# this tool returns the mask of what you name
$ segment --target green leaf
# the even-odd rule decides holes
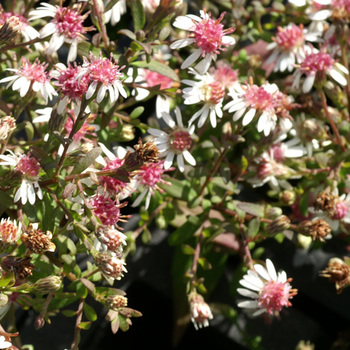
[[[94,309],[89,305],[85,303],[84,304],[83,308],[84,314],[89,321],[93,322],[97,320],[97,315]]]
[[[110,0],[107,4],[104,9],[104,13],[108,11],[116,4],[117,4],[118,1],[121,1],[119,0]]]
[[[102,152],[102,149],[99,147],[97,147],[93,149],[85,155],[81,157],[75,165],[71,173],[72,174],[80,174],[92,164],[98,156],[100,156]]]
[[[212,266],[208,260],[202,257],[198,259],[198,262],[204,270],[208,270],[212,269]]]
[[[265,210],[265,206],[263,205],[255,204],[247,202],[239,202],[237,205],[238,208],[245,212],[254,216],[263,217],[264,215]]]
[[[111,322],[111,330],[113,334],[116,334],[118,332],[119,328],[120,321],[119,320],[119,316],[117,315],[118,316],[114,318]]]
[[[83,329],[81,330],[86,330],[90,329],[91,325],[91,322],[82,322],[78,324],[78,328]]]
[[[136,108],[131,112],[130,117],[131,119],[135,119],[139,117],[144,111],[144,107],[142,106],[140,106]]]
[[[259,231],[260,227],[260,219],[259,217],[255,217],[249,222],[248,227],[247,233],[248,237],[253,237],[257,235]]]
[[[300,211],[303,216],[307,216],[308,215],[309,201],[309,193],[307,192],[305,192],[301,197],[299,204]]]
[[[183,254],[188,255],[193,255],[195,253],[195,249],[192,247],[186,244],[183,244],[181,247]]]
[[[188,218],[188,219],[182,226],[177,229],[170,235],[168,240],[170,245],[172,246],[184,243],[185,242],[191,238],[200,226],[202,222],[199,217],[192,216]]]
[[[122,34],[128,37],[132,40],[136,40],[137,39],[135,33],[134,33],[131,31],[127,29],[122,29],[121,31],[120,29],[118,33]]]
[[[148,69],[155,72],[165,76],[175,81],[177,81],[179,80],[178,76],[174,70],[167,65],[163,63],[156,61],[151,61],[148,65]]]
[[[80,278],[80,280],[89,291],[93,294],[95,294],[96,290],[95,285],[94,283],[85,278]]]
[[[130,6],[132,17],[133,17],[134,27],[135,33],[139,30],[143,29],[144,26],[146,21],[144,10],[141,0],[130,0]]]
[[[8,271],[3,275],[2,276],[0,280],[0,287],[3,288],[9,285],[12,280],[13,280],[14,274],[12,271]]]
[[[73,310],[62,310],[62,314],[67,317],[75,317],[77,315],[77,311]]]

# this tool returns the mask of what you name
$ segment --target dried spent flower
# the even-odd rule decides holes
[[[304,235],[312,237],[313,240],[319,239],[320,241],[324,241],[324,237],[325,238],[331,234],[332,230],[330,226],[325,220],[321,219],[318,219],[314,220],[307,220],[303,221],[299,224],[297,228],[300,233],[304,234]]]
[[[350,285],[350,268],[349,264],[350,262],[347,258],[348,264],[344,261],[338,258],[331,258],[328,263],[328,267],[324,270],[320,272],[320,276],[323,277],[329,278],[330,281],[334,283],[337,291],[337,294],[341,294],[343,290],[346,286]]]
[[[31,258],[29,257],[22,258],[18,257],[10,256],[6,256],[3,261],[3,268],[9,271],[13,271],[16,280],[23,280],[32,275],[32,272],[34,268],[34,265],[30,262]]]
[[[38,228],[38,224],[30,224],[27,230],[25,230],[21,237],[22,241],[30,253],[41,254],[47,251],[54,252],[56,248],[55,243],[51,242],[52,234],[49,230],[45,233]]]
[[[12,16],[8,18],[4,24],[0,26],[0,46],[8,43],[15,39],[18,34],[20,33],[21,25],[20,19],[16,16]]]
[[[335,206],[335,199],[338,197],[328,192],[322,192],[317,195],[317,196],[314,203],[315,209],[325,211],[331,218],[334,214]]]

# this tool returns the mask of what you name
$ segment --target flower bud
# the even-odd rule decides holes
[[[208,304],[206,303],[201,295],[196,293],[197,292],[193,292],[189,295],[188,299],[189,299],[191,315],[191,319],[193,323],[196,330],[199,328],[205,327],[209,326],[209,320],[213,319],[213,316],[210,308]]]
[[[4,45],[12,41],[20,32],[21,24],[20,19],[16,16],[10,16],[6,21],[0,28],[0,45]]]
[[[270,207],[272,208],[267,208],[265,211],[265,217],[271,219],[275,219],[281,216],[283,213],[282,209],[277,207]]]
[[[283,232],[285,230],[289,229],[290,225],[290,220],[287,216],[283,215],[281,215],[281,216],[272,221],[267,227],[268,232],[271,234],[275,234]]]
[[[41,294],[48,294],[52,292],[55,292],[59,290],[61,286],[61,278],[58,276],[50,276],[40,279],[34,283],[33,287],[33,291],[36,293]]]
[[[16,123],[15,119],[10,116],[6,116],[0,119],[0,141],[5,140],[7,140],[12,132],[16,127]]]
[[[288,190],[286,190],[281,193],[280,193],[279,197],[282,202],[286,205],[290,205],[294,204],[294,203],[296,199],[296,195],[294,191]]]

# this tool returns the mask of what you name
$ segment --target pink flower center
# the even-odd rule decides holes
[[[288,174],[287,168],[286,168],[281,164],[277,162],[273,159],[263,158],[259,164],[257,170],[257,174],[259,178],[264,179],[267,177],[272,176],[283,176]]]
[[[227,89],[228,89],[234,85],[238,80],[238,78],[237,71],[232,69],[229,65],[220,63],[218,63],[217,68],[213,70],[212,71],[211,73],[214,79],[214,81],[221,83],[221,85]]]
[[[170,136],[170,143],[173,149],[176,153],[181,153],[190,148],[192,143],[192,139],[190,134],[188,131],[182,130],[178,130],[173,132]]]
[[[88,75],[82,76],[80,80],[76,79],[79,69],[77,66],[73,67],[69,65],[66,70],[60,72],[60,75],[58,79],[58,83],[60,87],[60,91],[66,96],[70,98],[80,100],[84,94],[86,94],[88,87],[88,79],[89,81]]]
[[[284,150],[281,145],[275,145],[272,147],[272,151],[273,157],[276,161],[281,162],[284,160]]]
[[[17,17],[21,24],[22,27],[22,25],[26,26],[28,22],[26,18],[23,16],[13,12],[4,12],[0,14],[0,25],[3,25],[6,21],[7,20],[11,17]]]
[[[273,314],[275,312],[279,312],[285,306],[290,306],[289,297],[290,297],[289,292],[291,287],[288,283],[284,283],[275,281],[268,281],[264,286],[260,293],[259,300],[259,306],[266,309],[269,314]]]
[[[247,85],[247,89],[245,93],[244,97],[246,101],[251,107],[256,109],[259,110],[272,110],[273,108],[273,96],[262,87],[258,87],[257,85]]]
[[[350,209],[348,204],[346,201],[340,200],[335,204],[334,212],[334,216],[333,214],[332,219],[336,220],[340,220],[344,218]]]
[[[144,77],[148,87],[151,87],[159,85],[161,89],[166,89],[171,88],[173,84],[173,80],[161,74],[145,69],[144,68],[143,73]]]
[[[162,161],[155,163],[151,163],[145,164],[141,167],[140,172],[140,180],[142,185],[145,185],[151,188],[152,188],[158,183],[163,181],[161,177],[165,171],[163,165],[164,161]]]
[[[223,30],[223,25],[220,23],[226,13],[222,13],[218,20],[214,20],[210,18],[211,14],[209,13],[207,18],[198,23],[195,23],[194,35],[197,47],[202,49],[204,57],[207,53],[212,54],[218,54],[219,50],[223,50],[222,45],[228,46],[229,44],[223,43],[222,39],[225,34],[233,33],[234,29],[233,28],[225,30]]]
[[[96,197],[92,198],[90,202],[91,204],[95,209],[93,209],[94,214],[98,217],[103,225],[114,225],[119,221],[121,214],[120,216],[120,211],[119,207],[111,198],[103,196],[104,195],[97,195]]]
[[[62,35],[63,35],[67,38],[71,39],[75,39],[81,35],[86,33],[86,32],[83,26],[84,17],[76,10],[71,8],[62,7],[58,7],[53,21],[57,28],[57,32]]]
[[[338,10],[343,9],[347,12],[350,13],[350,1],[348,0],[332,0],[332,4],[331,2],[333,8]]]
[[[19,70],[19,74],[25,77],[29,80],[33,82],[37,82],[43,84],[47,82],[48,81],[47,77],[47,73],[45,71],[47,64],[41,63],[40,62],[38,58],[33,62],[35,63],[30,63],[28,59],[24,58],[22,60],[22,66]]]
[[[277,36],[272,40],[276,40],[275,41],[279,47],[286,51],[291,51],[295,48],[301,47],[304,43],[305,41],[303,31],[303,27],[302,25],[298,26],[294,24],[292,24],[292,25],[285,28],[278,27],[278,32]]]
[[[88,67],[89,75],[90,79],[95,82],[100,83],[106,86],[114,84],[116,80],[118,80],[124,75],[119,72],[123,67],[119,69],[119,66],[113,63],[111,59],[103,58],[95,58],[91,53],[90,57],[91,63],[83,64]]]
[[[126,187],[127,183],[121,181],[115,178],[108,176],[101,176],[100,178],[101,184],[109,193],[114,194],[119,192],[124,188]],[[116,169],[120,168],[124,163],[125,160],[116,158],[116,159],[109,161],[105,167],[104,166],[103,170]]]
[[[40,166],[35,158],[27,155],[22,155],[19,160],[17,164],[16,169],[29,178],[33,178],[37,177],[40,169]]]
[[[225,91],[221,83],[217,82],[213,82],[209,84],[205,84],[201,87],[202,97],[203,101],[211,104],[215,105],[221,102],[225,95]]]
[[[306,74],[314,74],[318,72],[324,72],[330,69],[334,63],[334,59],[328,54],[323,52],[319,52],[317,53],[312,53],[306,56],[304,60],[301,64],[301,70]]]

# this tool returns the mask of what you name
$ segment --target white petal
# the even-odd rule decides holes
[[[197,49],[182,63],[181,68],[181,69],[185,69],[187,68],[198,59],[201,55],[203,51],[201,50],[203,49]]]
[[[339,83],[340,85],[345,86],[347,85],[347,81],[345,77],[339,72],[335,69],[331,69],[330,71],[329,69],[329,73],[333,79]]]
[[[247,300],[245,301],[240,302],[236,305],[239,307],[244,308],[254,309],[258,307],[258,302],[254,300]]]
[[[271,277],[271,279],[275,281],[277,280],[277,276],[275,268],[271,260],[269,259],[267,259],[266,262],[266,267],[268,272]]]
[[[266,280],[271,280],[270,276],[268,272],[263,266],[259,264],[255,264],[254,267],[254,268],[259,275]]]
[[[166,157],[164,164],[164,169],[169,169],[171,166],[172,165],[175,154],[174,152],[169,152]]]
[[[243,288],[237,288],[237,292],[241,295],[247,297],[253,298],[254,299],[259,297],[260,296],[256,293],[250,290]]]
[[[189,16],[177,16],[173,24],[174,27],[184,30],[193,30],[195,27],[195,25],[192,18]],[[202,21],[201,20],[198,16],[199,21],[198,22]]]
[[[315,74],[311,74],[306,77],[302,86],[302,91],[305,93],[309,92],[311,90],[315,80],[316,75]]]
[[[183,155],[186,161],[193,166],[197,165],[196,164],[196,161],[194,157],[192,156],[188,150],[184,150],[186,151],[183,151]]]
[[[242,121],[242,125],[245,126],[249,124],[252,120],[254,117],[256,113],[256,109],[252,108],[245,114],[245,115]]]
[[[190,45],[195,42],[195,39],[187,38],[183,39],[181,39],[174,42],[170,45],[170,48],[173,49],[179,49]]]
[[[196,70],[201,74],[202,74],[206,73],[209,68],[213,58],[211,54],[206,54],[205,58],[198,63],[195,67]]]

